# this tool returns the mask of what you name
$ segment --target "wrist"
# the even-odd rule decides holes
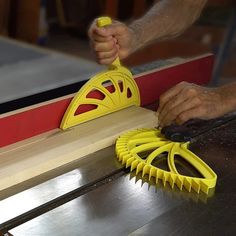
[[[217,88],[216,89],[221,98],[222,103],[222,107],[224,107],[225,112],[231,112],[236,110],[236,98],[235,94],[236,88],[236,83],[227,85]]]
[[[145,42],[144,43],[143,35],[142,30],[143,32],[142,26],[139,22],[138,20],[136,21],[133,22],[133,23],[129,25],[129,28],[131,36],[131,53],[132,53],[140,49],[144,46]]]

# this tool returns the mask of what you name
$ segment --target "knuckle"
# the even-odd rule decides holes
[[[197,92],[195,88],[189,87],[191,88],[188,88],[186,92],[187,96],[189,96],[189,97],[197,95]]]
[[[182,81],[177,85],[181,87],[186,87],[189,83],[185,81]]]

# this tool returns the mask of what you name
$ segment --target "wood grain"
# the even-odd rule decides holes
[[[34,177],[69,163],[113,144],[120,134],[128,130],[145,127],[149,128],[157,125],[157,119],[155,112],[139,107],[131,107],[126,109],[122,110],[82,124],[66,131],[62,131],[57,129],[50,133],[37,136],[24,142],[20,142],[19,145],[14,145],[1,149],[0,156],[0,190],[8,188]]]

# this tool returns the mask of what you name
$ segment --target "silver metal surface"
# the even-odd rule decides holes
[[[202,196],[195,193],[190,193],[182,192],[177,189],[171,190],[168,186],[164,187],[161,184],[156,187],[149,185],[138,178],[132,178],[130,174],[121,177],[109,183],[95,189],[51,211],[15,228],[10,231],[14,236],[41,235],[53,235],[57,236],[66,235],[81,235],[85,236],[96,235],[110,235],[114,236],[119,235],[182,235],[236,235],[236,187],[235,183],[236,179],[236,119],[223,126],[198,137],[194,139],[191,145],[192,150],[197,154],[215,170],[218,175],[218,181],[216,191],[208,198],[202,198]]]
[[[50,54],[46,56],[42,57],[30,60],[31,61],[21,61],[14,64],[13,63],[8,65],[0,66],[0,104],[29,96],[68,85],[81,81],[87,80],[93,76],[93,75],[102,70],[102,67],[94,63],[87,60],[78,58],[78,59],[71,58],[64,55]]]
[[[209,201],[207,205],[205,204],[193,204],[190,202],[185,202],[176,208],[174,208],[162,215],[157,217],[153,220],[139,229],[128,235],[131,236],[145,236],[168,235],[175,235],[179,236],[188,235],[212,235],[216,236],[229,235],[235,235],[236,229],[236,204],[235,197],[227,195],[223,196],[219,196]]]
[[[10,40],[7,38],[0,36],[0,52],[1,50],[0,59],[0,66],[6,65],[15,64],[21,61],[28,61],[36,59],[47,56],[47,53],[42,51],[33,49],[33,47],[27,46],[25,46],[27,45],[22,43],[18,43],[18,41]]]
[[[160,189],[157,190],[153,187],[149,188],[148,184],[146,183],[141,186],[142,182],[141,180],[136,183],[134,177],[131,181],[129,174],[125,177],[121,177],[113,182],[99,188],[64,205],[26,223],[10,231],[15,236],[22,235],[26,236],[31,235],[37,236],[42,235],[53,235],[57,236],[74,235],[92,236],[95,235],[100,236],[107,235],[118,236],[125,235],[144,225],[155,218],[174,208],[184,201],[182,199],[174,198],[170,192]]]
[[[69,171],[68,173],[63,174],[57,177],[55,175],[61,174],[61,170],[55,172],[46,177],[51,179],[45,182],[44,176],[42,176],[35,181],[29,180],[28,183],[22,183],[23,187],[31,184],[32,181],[35,186],[24,191],[15,194],[15,195],[5,198],[7,195],[12,193],[12,189],[9,194],[8,192],[9,190],[1,193],[0,196],[2,199],[0,202],[0,224],[17,216],[23,213],[41,205],[55,198],[60,196],[97,179],[121,167],[114,157],[114,148],[113,146],[97,152],[82,159],[72,163],[67,166],[62,167],[63,171]],[[15,191],[22,191],[21,186],[16,187],[18,188],[14,188]],[[71,169],[75,169],[70,172]]]

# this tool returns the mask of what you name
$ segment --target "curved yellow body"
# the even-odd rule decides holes
[[[141,129],[139,130],[130,131],[119,137],[116,143],[116,151],[118,159],[127,167],[131,167],[131,171],[136,169],[136,174],[142,172],[143,177],[145,174],[149,175],[150,180],[152,176],[156,178],[156,183],[160,178],[165,186],[167,181],[172,188],[176,185],[181,191],[184,187],[189,193],[192,189],[198,193],[201,191],[208,194],[210,188],[214,188],[216,184],[217,176],[213,170],[197,156],[188,149],[188,143],[183,143],[173,142],[165,139],[158,129]],[[178,173],[178,171],[175,165],[175,154],[181,157],[191,164],[203,177],[201,178],[186,176]],[[168,152],[167,160],[169,171],[164,170],[151,164],[160,154]],[[140,153],[148,152],[149,153],[146,158],[141,157]]]
[[[130,71],[126,68],[120,65],[119,57],[109,66],[108,72],[107,70],[96,75],[87,82],[78,92],[72,100],[65,113],[61,123],[60,128],[64,130],[71,127],[79,124],[99,117],[108,114],[128,107],[134,105],[140,106],[140,99],[139,90],[133,77]],[[92,105],[96,108],[80,114],[76,114],[77,109],[83,105]],[[111,23],[111,19],[108,17],[99,18],[97,23],[100,28]],[[94,98],[90,98],[89,94],[96,91],[100,94],[102,94],[102,99]],[[111,85],[112,91],[109,91],[106,87]]]

